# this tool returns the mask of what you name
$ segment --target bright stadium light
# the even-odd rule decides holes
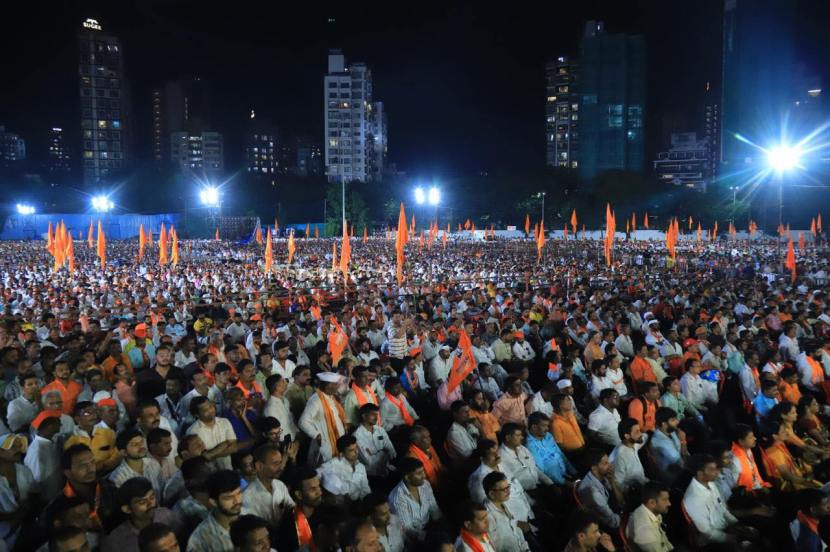
[[[428,194],[428,200],[429,204],[434,206],[440,204],[441,195],[440,190],[434,186],[429,189]]]
[[[796,147],[783,145],[767,150],[767,162],[771,168],[780,173],[786,172],[800,166],[801,156],[801,151]]]
[[[415,200],[417,204],[421,205],[424,204],[426,198],[425,193],[422,187],[416,187],[414,191]]]
[[[17,203],[16,206],[17,213],[21,215],[31,215],[35,213],[35,208],[30,205]]]
[[[215,207],[219,205],[219,192],[217,188],[212,186],[209,186],[202,189],[199,194],[201,202],[205,205],[209,207]]]
[[[102,195],[98,195],[93,197],[91,201],[93,209],[97,212],[104,213],[108,212],[114,208],[114,203],[106,196]]]

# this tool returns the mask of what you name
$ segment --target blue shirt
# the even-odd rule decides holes
[[[229,410],[226,410],[223,415],[228,419],[234,431],[238,442],[249,441],[254,439],[254,436],[249,432],[247,427],[242,420]],[[249,409],[245,411],[245,416],[252,425],[256,425],[258,417],[255,411]]]
[[[557,484],[561,485],[565,483],[565,479],[566,475],[575,473],[575,469],[566,458],[550,433],[546,433],[544,439],[538,439],[531,435],[527,436],[526,446],[531,453],[539,469]]]
[[[770,398],[763,395],[763,393],[759,393],[753,401],[753,407],[756,413],[756,420],[760,423],[762,419],[766,417],[770,411],[778,402],[777,398]]]
[[[673,480],[674,476],[682,467],[682,460],[680,450],[680,442],[676,432],[673,432],[668,435],[659,430],[655,430],[650,441],[650,445],[656,466],[666,482]]]

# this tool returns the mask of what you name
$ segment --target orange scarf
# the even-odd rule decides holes
[[[89,518],[95,528],[100,528],[101,524],[98,513],[100,506],[102,495],[102,488],[100,484],[96,484],[95,497],[93,506],[90,510]],[[67,481],[63,489],[63,493],[65,497],[70,498],[77,496],[77,494],[69,481]]]
[[[738,479],[738,485],[744,488],[751,493],[754,489],[756,480],[762,487],[772,487],[769,483],[765,482],[761,477],[754,460],[746,450],[737,443],[733,443],[732,448],[733,455],[739,462],[741,468]]]
[[[262,391],[258,384],[254,380],[252,383],[250,389],[246,388],[240,379],[235,386],[237,388],[241,390],[245,399],[248,399],[252,393],[257,393],[262,395]]]
[[[473,534],[464,529],[461,529],[460,535],[463,542],[474,552],[485,552],[487,549]],[[490,540],[487,533],[482,533],[482,541],[487,544],[490,544]]]
[[[797,518],[799,522],[806,526],[810,531],[817,535],[818,535],[818,519],[811,517],[807,516],[804,512],[800,511],[797,514]]]
[[[334,455],[337,450],[336,443],[340,435],[339,435],[335,418],[331,408],[329,405],[324,393],[319,390],[315,392],[318,394],[323,410],[326,422],[328,436],[331,446],[332,455]],[[342,427],[346,428],[345,416],[344,409],[337,400],[332,399],[336,406],[338,415],[341,421]]]
[[[317,548],[315,544],[309,522],[304,513],[301,506],[297,505],[295,508],[295,522],[299,547],[308,547],[309,551],[316,552]]]
[[[818,384],[824,380],[824,375],[823,370],[821,364],[810,356],[809,355],[805,355],[812,372],[811,383]]]
[[[362,407],[362,406],[368,402],[379,406],[379,402],[377,396],[372,390],[370,386],[367,386],[366,391],[369,395],[371,397],[371,401],[368,400],[362,389],[361,389],[354,383],[352,383],[351,387],[355,394],[358,404],[358,408]],[[379,414],[378,419],[377,425],[381,425],[381,419]]]
[[[397,407],[401,414],[403,418],[404,422],[407,426],[411,426],[414,424],[414,420],[408,411],[405,404],[404,405],[403,399],[399,399],[395,397],[388,392],[386,392],[386,397],[393,405]]]
[[[559,366],[555,363],[548,363],[548,367],[547,376],[549,380],[554,381],[558,380],[559,372]]]
[[[408,451],[411,455],[420,460],[423,465],[427,478],[432,486],[435,487],[438,483],[438,478],[439,472],[442,468],[441,463],[434,448],[430,445],[429,455],[423,452],[420,448],[413,444],[411,444]]]

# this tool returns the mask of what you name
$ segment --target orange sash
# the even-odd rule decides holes
[[[818,536],[818,525],[819,521],[815,518],[809,517],[800,510],[797,514],[797,519],[811,531]]]
[[[414,444],[411,444],[408,451],[411,455],[420,460],[423,465],[427,478],[432,486],[435,487],[438,483],[438,476],[442,466],[440,461],[434,448],[430,445],[429,456]]]
[[[258,384],[253,380],[250,391],[247,387],[246,389],[240,379],[235,386],[235,387],[240,389],[243,393],[244,398],[248,399],[251,393],[257,393],[262,395],[262,391]]]
[[[101,523],[98,514],[98,510],[100,506],[102,494],[102,488],[100,484],[96,484],[95,498],[93,507],[90,510],[89,518],[95,527],[101,527]],[[77,496],[77,494],[69,481],[67,481],[63,489],[63,493],[65,497],[70,498]]]
[[[404,420],[404,422],[407,426],[411,426],[414,424],[414,420],[408,411],[402,399],[398,399],[392,395],[388,392],[386,392],[386,397],[393,405],[397,407],[401,414]]]
[[[301,547],[307,547],[311,552],[316,552],[317,548],[315,544],[309,522],[304,513],[301,506],[297,505],[295,508],[295,522],[298,540],[298,545]]]
[[[463,542],[474,552],[486,552],[488,549],[472,534],[465,529],[461,529],[460,535]],[[482,539],[486,544],[490,544],[490,540],[486,532],[482,534]]]
[[[355,394],[358,404],[358,408],[362,407],[362,406],[368,402],[379,406],[379,402],[376,394],[372,390],[370,386],[367,386],[366,390],[371,398],[371,402],[367,398],[362,389],[361,389],[354,383],[352,383],[351,387]],[[379,413],[377,425],[381,425],[381,419]]]
[[[823,370],[821,364],[810,356],[808,355],[804,355],[811,369],[812,373],[811,379],[811,383],[817,384],[824,380],[824,375]]]
[[[736,443],[733,443],[732,448],[733,455],[739,461],[740,471],[737,484],[750,492],[754,491],[756,481],[763,487],[771,487],[771,484],[764,481],[761,477],[754,460],[751,456],[745,449]]]
[[[328,438],[330,442],[332,454],[334,454],[337,450],[336,444],[337,440],[340,436],[338,432],[335,418],[331,408],[329,405],[324,393],[319,390],[315,392],[318,394],[323,410],[327,427]],[[342,426],[345,430],[346,425],[344,409],[337,400],[332,399],[335,403],[337,409],[337,413],[340,418]]]

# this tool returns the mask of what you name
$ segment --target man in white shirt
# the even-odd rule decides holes
[[[61,425],[60,418],[49,412],[43,411],[35,418],[31,425],[36,432],[27,450],[23,463],[31,471],[43,499],[48,502],[60,494],[64,483],[64,478],[61,466],[61,458],[59,449],[52,439],[60,430]]]
[[[450,409],[454,420],[448,431],[447,438],[447,451],[450,458],[458,466],[462,466],[475,450],[480,434],[479,430],[470,420],[470,408],[464,401],[458,400],[452,403]]]
[[[622,322],[620,328],[620,333],[617,337],[614,342],[616,348],[623,356],[629,360],[633,358],[635,354],[632,341],[630,337],[631,329],[630,325],[628,323]]]
[[[426,479],[426,474],[421,461],[411,457],[405,457],[400,459],[398,466],[402,479],[389,495],[390,510],[400,519],[408,537],[416,541],[422,541],[425,535],[427,524],[432,520],[438,520],[443,516],[436,502],[430,483]]]
[[[648,480],[645,476],[643,467],[639,457],[638,452],[646,442],[648,435],[643,434],[637,421],[632,418],[626,418],[619,423],[618,433],[622,442],[614,448],[609,458],[614,467],[613,476],[617,484],[624,494],[628,495],[643,486]]]
[[[359,364],[352,369],[352,377],[353,381],[348,392],[343,401],[343,406],[348,423],[355,428],[359,423],[358,409],[365,403],[370,402],[379,406],[379,398],[369,383],[369,378],[368,367]]]
[[[588,429],[591,435],[598,441],[608,446],[617,446],[621,441],[618,432],[618,426],[621,420],[621,417],[617,409],[619,405],[619,394],[614,388],[608,388],[601,391],[599,398],[600,405],[589,415]]]
[[[668,488],[658,483],[647,483],[642,490],[642,503],[630,515],[626,528],[626,535],[629,541],[634,543],[639,551],[646,552],[669,552],[674,549],[662,526],[663,515],[667,514],[671,505]]]
[[[485,439],[480,441],[475,455],[481,459],[480,466],[468,477],[468,488],[471,499],[477,502],[483,502],[486,497],[483,486],[483,480],[489,473],[497,471],[507,476],[511,486],[511,491],[508,503],[511,512],[520,522],[526,522],[534,517],[530,504],[530,499],[522,486],[509,469],[501,463],[498,445],[492,441]]]
[[[390,377],[385,381],[385,395],[381,402],[380,409],[380,419],[384,429],[387,431],[391,431],[396,427],[403,425],[413,425],[419,418],[418,414],[410,404],[402,390],[401,380]]]
[[[796,361],[801,353],[796,335],[798,328],[796,324],[791,324],[786,327],[784,333],[781,334],[779,338],[779,345],[778,349],[784,361],[796,362]]]
[[[530,402],[527,407],[528,415],[534,412],[541,412],[550,418],[553,416],[553,407],[550,401],[551,397],[556,393],[556,385],[548,381],[540,390],[534,393]]]
[[[198,396],[206,397],[216,404],[216,402],[220,402],[219,391],[210,385],[208,377],[204,371],[197,366],[195,366],[187,372],[193,388],[178,401],[178,414],[180,423],[180,427],[186,427],[192,424],[195,420],[190,411],[190,404],[193,399]]]
[[[190,404],[190,412],[197,421],[187,429],[187,435],[199,435],[206,448],[203,456],[210,461],[213,467],[218,470],[223,469],[231,469],[232,465],[230,456],[237,451],[237,441],[235,433],[228,419],[216,416],[216,409],[212,401],[205,397],[200,396],[193,399]]]
[[[719,473],[716,460],[708,455],[696,455],[689,460],[688,464],[694,476],[685,493],[683,500],[683,507],[697,530],[698,541],[696,546],[705,546],[712,543],[727,544],[736,546],[741,540],[755,538],[757,534],[754,529],[739,525],[737,519],[729,510],[714,483]]]
[[[515,339],[512,348],[513,357],[523,362],[530,362],[536,357],[536,353],[530,345],[530,343],[525,340],[524,332],[518,330],[515,334]]]
[[[279,478],[283,471],[285,465],[282,452],[271,444],[265,444],[254,450],[253,455],[256,477],[251,481],[243,492],[243,501],[242,514],[255,514],[264,519],[274,527],[278,526],[283,516],[292,509],[295,505],[286,486]]]
[[[361,366],[368,367],[372,360],[380,359],[378,355],[371,347],[371,341],[367,338],[359,340],[358,347],[359,351],[357,357],[357,361]]]
[[[396,458],[396,452],[387,432],[378,422],[379,410],[377,406],[371,403],[367,403],[359,410],[361,422],[354,434],[358,447],[359,460],[366,466],[367,477],[385,478],[389,472],[389,462]]]
[[[499,451],[502,465],[513,474],[515,478],[521,485],[523,489],[529,493],[541,487],[555,484],[546,474],[539,469],[532,454],[523,444],[524,435],[520,426],[509,421],[501,428],[502,442]]]
[[[440,384],[447,379],[452,367],[453,360],[451,356],[451,348],[446,345],[442,345],[437,356],[431,361],[429,369],[429,384],[437,388]]]
[[[376,492],[369,495],[364,501],[364,505],[366,506],[373,525],[378,533],[382,547],[384,552],[403,552],[405,544],[404,535],[404,528],[398,517],[392,514],[386,494]]]
[[[290,353],[290,344],[286,341],[279,341],[274,343],[273,348],[275,357],[272,362],[272,374],[278,374],[285,378],[289,384],[293,381],[293,373],[296,366],[294,362],[288,358]]]
[[[242,342],[244,338],[251,329],[245,324],[243,322],[241,313],[236,312],[232,318],[228,320],[225,330],[225,334],[230,337],[234,343]]]
[[[357,501],[365,497],[371,492],[365,467],[359,460],[358,447],[355,437],[351,435],[344,435],[337,440],[337,456],[322,464],[318,470],[322,486],[326,491],[333,495],[341,502],[345,500]]]
[[[289,383],[279,375],[273,374],[266,379],[265,383],[269,396],[264,408],[263,413],[264,417],[272,417],[278,420],[282,430],[281,439],[284,440],[289,437],[292,441],[296,441],[299,430],[294,419],[293,414],[290,409],[290,405],[285,395]]]
[[[511,485],[506,476],[499,472],[492,472],[485,477],[482,484],[487,498],[484,502],[489,524],[488,536],[496,552],[529,552],[530,548],[525,538],[522,527],[527,527],[526,523],[520,522],[515,518],[509,508],[508,503],[510,497]]]
[[[39,394],[40,390],[37,376],[33,372],[19,374],[17,378],[21,391],[21,395],[9,402],[7,409],[7,417],[8,425],[12,432],[23,432],[35,418],[40,410]]]
[[[309,449],[309,464],[314,465],[330,460],[335,455],[337,439],[346,433],[347,423],[345,416],[335,396],[341,381],[341,375],[331,372],[320,372],[317,376],[319,383],[317,390],[310,398],[306,404],[297,426],[312,440]],[[330,434],[328,421],[329,417],[334,423],[333,429],[334,434]]]
[[[117,489],[126,481],[134,477],[143,477],[151,483],[157,496],[161,496],[163,488],[159,464],[152,459],[147,457],[147,447],[145,438],[138,429],[128,429],[118,434],[115,444],[122,456],[123,460],[112,472],[108,477]]]
[[[699,376],[702,368],[699,360],[692,358],[686,359],[686,372],[681,378],[681,389],[684,395],[693,406],[699,411],[704,412],[716,405],[718,400],[717,389],[717,385],[713,382],[704,379]]]

